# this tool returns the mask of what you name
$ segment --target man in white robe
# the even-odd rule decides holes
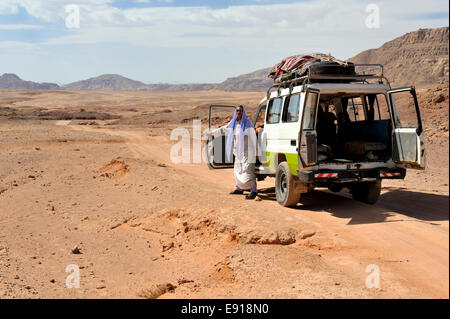
[[[226,125],[219,128],[211,133],[212,135],[217,136],[227,135],[227,139],[226,150],[228,158],[231,159],[231,150],[234,157],[234,174],[236,189],[229,194],[236,195],[243,194],[243,190],[250,191],[250,194],[246,196],[246,199],[255,199],[257,195],[257,186],[255,170],[257,137],[252,122],[246,117],[244,107],[240,104],[236,109],[232,120]]]

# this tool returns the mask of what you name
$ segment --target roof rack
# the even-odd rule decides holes
[[[292,92],[293,87],[297,84],[303,85],[310,84],[312,79],[313,81],[318,80],[343,81],[348,83],[357,82],[365,83],[369,84],[368,80],[378,80],[378,83],[383,84],[385,80],[387,84],[390,85],[389,81],[384,75],[384,69],[383,65],[379,64],[354,64],[356,70],[357,67],[368,67],[368,69],[362,70],[351,75],[332,75],[322,74],[324,75],[311,74],[308,66],[306,75],[300,77],[274,84],[273,86],[268,89],[267,94],[267,99],[269,99],[272,89],[276,88],[279,96],[281,89],[289,88]],[[377,74],[372,73],[377,70],[381,71]]]

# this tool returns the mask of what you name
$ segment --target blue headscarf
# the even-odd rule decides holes
[[[238,157],[241,158],[242,151],[244,146],[244,140],[247,128],[253,128],[253,123],[246,117],[246,113],[243,105],[239,105],[236,109],[238,108],[242,108],[242,117],[240,121],[241,134],[238,143]],[[227,137],[226,150],[227,155],[229,160],[233,159],[232,158],[232,148],[234,137],[234,131],[237,120],[237,114],[235,109],[234,115],[229,125],[229,132]]]

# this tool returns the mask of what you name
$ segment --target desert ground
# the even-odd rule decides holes
[[[332,193],[325,189],[318,189],[304,196],[295,209],[281,207],[275,200],[273,178],[259,183],[260,201],[250,201],[228,194],[234,187],[232,169],[210,170],[206,164],[175,164],[170,161],[170,150],[177,141],[170,141],[171,130],[180,126],[192,131],[192,121],[198,118],[207,129],[209,104],[246,105],[251,118],[265,92],[232,92],[216,90],[197,92],[22,91],[0,90],[0,298],[449,298],[449,231],[448,86],[419,89],[419,94],[426,137],[428,166],[426,171],[409,171],[404,181],[384,181],[380,201],[373,206],[354,201],[347,192]],[[77,265],[80,271],[80,288],[66,288],[67,265]],[[380,288],[368,288],[365,281],[376,267],[380,271]]]

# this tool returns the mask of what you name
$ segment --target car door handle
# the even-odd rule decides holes
[[[291,142],[291,146],[296,146],[297,145],[297,141],[295,140],[291,140],[290,144]]]

